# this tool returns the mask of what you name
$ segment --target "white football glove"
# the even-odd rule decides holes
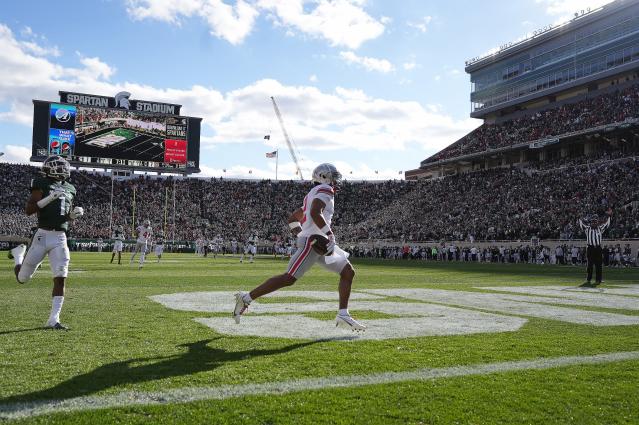
[[[333,233],[331,233],[327,235],[328,241],[327,247],[327,251],[326,255],[329,256],[333,254],[334,249],[336,245],[335,237]]]
[[[77,206],[73,208],[73,210],[69,213],[69,217],[74,220],[78,218],[83,216],[84,212],[83,208]]]

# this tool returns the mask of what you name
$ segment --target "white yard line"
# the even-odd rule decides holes
[[[144,405],[163,405],[177,403],[185,403],[204,400],[221,400],[238,397],[262,395],[278,395],[313,390],[322,390],[332,388],[346,388],[370,385],[389,384],[411,381],[429,381],[445,378],[484,375],[515,371],[542,370],[577,365],[590,365],[632,360],[639,360],[639,351],[609,353],[586,356],[570,356],[529,360],[481,364],[440,368],[430,368],[404,372],[390,372],[365,375],[336,376],[321,378],[316,378],[254,384],[230,385],[214,387],[188,387],[155,392],[146,392],[128,391],[110,395],[87,396],[61,400],[50,400],[0,405],[0,419],[19,419],[49,414]]]

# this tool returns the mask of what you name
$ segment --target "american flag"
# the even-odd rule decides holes
[[[277,150],[272,152],[267,152],[266,154],[266,158],[275,158],[277,155]]]

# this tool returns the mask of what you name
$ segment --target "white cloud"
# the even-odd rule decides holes
[[[232,44],[241,44],[250,33],[253,28],[255,20],[259,13],[254,6],[242,0],[237,0],[233,6],[227,4],[220,0],[127,0],[127,11],[132,18],[137,20],[154,19],[181,26],[181,19],[197,16],[205,20],[212,35],[226,40]]]
[[[318,79],[317,75],[313,74],[309,77],[309,81],[314,83],[318,82]]]
[[[565,23],[574,18],[574,14],[583,11],[587,11],[589,7],[591,11],[614,0],[535,0],[535,3],[544,7],[546,14],[555,17],[554,21],[551,25],[555,27]],[[499,52],[501,48],[496,46],[477,56],[482,58]],[[515,43],[520,42],[533,36],[531,31],[513,40],[509,40]],[[525,20],[521,24],[528,27],[534,24],[531,21]]]
[[[341,51],[339,54],[340,57],[348,63],[360,65],[369,71],[375,71],[383,73],[388,73],[395,70],[395,68],[392,63],[385,59],[381,59],[356,55],[353,51]]]
[[[24,26],[21,31],[21,35],[24,37],[30,37],[34,35],[34,33],[31,27],[29,26]]]
[[[29,159],[31,155],[31,149],[27,148],[27,147],[8,144],[3,146],[2,151],[4,152],[4,156],[0,156],[0,162],[19,163],[25,164],[29,163]]]
[[[58,57],[62,54],[57,46],[44,46],[40,45],[35,41],[40,37],[43,41],[47,41],[45,36],[39,36],[28,26],[24,26],[20,31],[21,37],[25,39],[19,42],[23,49],[28,51],[32,53],[37,56],[51,56]]]
[[[383,21],[388,22],[386,19],[378,20],[370,16],[362,7],[364,2],[357,0],[319,0],[312,2],[301,0],[259,0],[257,4],[266,11],[271,12],[271,17],[277,25],[294,28],[298,31],[313,37],[326,39],[334,46],[344,46],[354,50],[360,47],[362,43],[380,36],[384,31],[385,27]],[[309,3],[316,5],[314,9],[307,11]]]
[[[416,21],[408,21],[407,24],[408,26],[416,29],[423,33],[427,32],[429,24],[430,24],[432,20],[432,16],[425,16],[420,19]]]
[[[564,18],[570,19],[570,18],[574,17],[574,13],[589,9],[587,8],[595,9],[614,0],[536,0],[536,3],[541,4],[545,6],[545,10],[548,15],[555,16],[561,15]]]
[[[371,97],[362,90],[338,87],[332,92],[324,92],[311,85],[297,86],[284,85],[276,80],[264,79],[234,90],[223,93],[213,88],[196,85],[186,88],[159,88],[137,82],[115,81],[117,74],[115,67],[96,57],[78,56],[79,64],[75,67],[64,66],[49,58],[36,56],[19,41],[8,27],[0,24],[0,106],[4,112],[0,113],[0,120],[31,126],[33,111],[32,99],[56,100],[59,90],[112,95],[122,90],[130,91],[135,98],[182,104],[184,114],[203,117],[202,148],[236,143],[244,144],[262,141],[265,129],[273,128],[274,115],[269,96],[275,96],[288,132],[303,154],[313,155],[313,151],[344,150],[364,152],[401,150],[408,146],[420,146],[429,151],[438,150],[456,140],[478,125],[478,121],[469,119],[455,120],[439,110],[413,101],[398,101]],[[19,151],[5,149],[8,157],[24,160],[30,142],[25,140]],[[280,131],[273,131],[271,142],[285,146]],[[257,170],[251,175],[258,178]]]
[[[418,67],[418,64],[413,61],[409,62],[406,62],[402,64],[403,69],[406,70],[413,70]]]
[[[243,0],[237,0],[234,5],[229,5],[220,0],[127,0],[127,11],[132,18],[138,20],[153,19],[180,26],[183,19],[197,17],[205,20],[213,35],[226,40],[232,44],[241,44],[253,29],[257,17],[262,13],[266,13],[277,26],[284,27],[286,36],[292,36],[299,32],[310,36],[327,40],[334,46],[345,46],[351,49],[357,49],[363,42],[379,37],[384,31],[384,25],[390,21],[384,17],[378,20],[370,16],[362,7],[364,2],[357,0],[319,0],[311,2],[304,0],[259,0],[250,3]],[[309,11],[309,4],[316,7]]]
[[[552,24],[556,26],[565,23],[574,18],[574,14],[587,11],[589,9],[593,10],[613,1],[614,0],[536,0],[536,3],[541,4],[545,6],[545,10],[548,15],[555,17],[555,21]]]
[[[34,42],[30,41],[22,41],[21,44],[24,49],[32,53],[37,56],[50,56],[58,57],[62,54],[57,46],[49,47],[45,47],[41,46]]]
[[[380,21],[383,25],[387,25],[391,23],[392,23],[392,18],[387,16],[382,16],[380,19]]]

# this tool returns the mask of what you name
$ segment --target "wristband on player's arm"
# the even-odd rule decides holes
[[[301,228],[301,223],[299,221],[296,221],[288,223],[289,228],[292,230],[296,229],[297,228]]]
[[[37,206],[41,209],[46,207],[49,204],[60,197],[61,193],[57,192],[53,192],[49,194],[49,195],[42,199],[36,202]]]

